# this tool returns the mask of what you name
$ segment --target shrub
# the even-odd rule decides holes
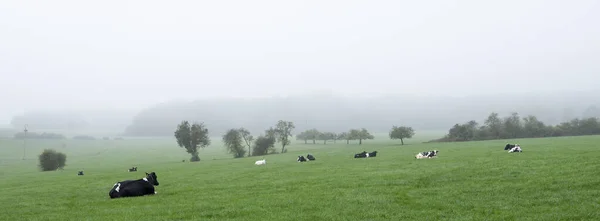
[[[253,156],[259,156],[276,153],[275,152],[275,150],[274,145],[276,141],[274,137],[268,136],[260,136],[255,140],[255,144],[252,153]]]
[[[49,149],[45,149],[39,156],[39,167],[40,167],[42,171],[51,171],[64,168],[66,161],[66,156],[64,153],[56,152],[55,150]]]

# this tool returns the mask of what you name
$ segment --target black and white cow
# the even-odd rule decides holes
[[[312,161],[316,160],[315,159],[315,157],[311,154],[309,154],[306,156],[307,160]]]
[[[146,195],[151,195],[156,194],[154,186],[158,186],[159,182],[157,181],[157,177],[155,171],[150,173],[146,173],[146,177],[136,180],[127,180],[115,183],[113,187],[109,192],[109,196],[112,200],[114,198],[127,197],[134,197]]]
[[[505,150],[509,150],[515,147],[517,145],[515,144],[509,144],[507,143],[504,149]]]
[[[367,152],[365,151],[362,152],[354,155],[354,158],[366,158],[367,156]]]
[[[80,176],[84,175],[83,171],[78,171],[78,174],[76,175]]]
[[[378,152],[376,151],[374,151],[370,153],[367,153],[367,157],[376,157],[376,156]]]
[[[511,153],[516,152],[522,152],[522,150],[520,146],[521,145],[516,144],[507,152]]]
[[[308,160],[303,156],[298,156],[297,161],[298,162],[305,162]]]
[[[438,150],[434,150],[432,151],[427,151],[418,153],[415,157],[417,159],[429,158],[433,158],[437,156]]]
[[[133,167],[129,169],[128,168],[128,172],[136,172],[137,171],[137,167]]]

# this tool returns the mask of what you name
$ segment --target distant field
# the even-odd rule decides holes
[[[27,141],[26,160],[21,160],[23,152],[23,141],[0,140],[0,187],[2,191],[0,220],[280,220],[597,220],[600,215],[600,181],[598,164],[600,136],[570,137],[454,143],[420,143],[443,135],[435,133],[416,137],[403,146],[386,138],[387,134],[375,134],[378,139],[365,141],[363,145],[349,144],[305,145],[297,140],[286,154],[267,155],[267,166],[254,166],[254,161],[264,157],[232,159],[215,137],[211,146],[203,150],[200,155],[202,161],[194,163],[180,161],[190,156],[171,139],[141,139],[81,141]],[[108,191],[116,181],[142,177],[145,171],[155,171],[161,185],[157,187],[158,195],[135,198],[109,200]],[[37,156],[46,147],[67,153],[67,166],[64,171],[40,172],[37,167]],[[435,149],[440,150],[438,159],[414,160],[415,153]],[[508,142],[518,142],[523,147],[524,153],[509,154],[501,148]],[[376,158],[354,159],[353,154],[363,150],[380,152]],[[314,162],[296,163],[296,155],[305,155],[310,152],[318,158]],[[132,166],[138,166],[139,171],[131,173],[125,171]],[[85,170],[85,176],[76,176],[77,170]]]

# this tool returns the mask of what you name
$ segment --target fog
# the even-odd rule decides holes
[[[15,116],[42,111],[89,113],[106,111],[103,117],[112,116],[119,119],[111,128],[124,128],[139,112],[164,102],[216,99],[285,97],[321,93],[350,98],[361,96],[382,97],[396,95],[416,101],[405,105],[419,105],[417,101],[424,99],[431,103],[450,97],[468,97],[487,101],[478,111],[484,113],[495,111],[486,97],[509,99],[527,94],[530,100],[520,102],[523,106],[536,99],[549,99],[540,94],[580,93],[584,95],[600,87],[600,0],[562,1],[539,0],[519,1],[303,1],[82,1],[32,1],[2,0],[0,7],[0,125],[9,125]],[[569,101],[578,107],[554,105],[552,111],[574,108],[578,111],[599,101],[597,97],[588,97],[572,96]],[[429,104],[418,108],[435,111],[436,105]],[[402,104],[390,105],[390,110],[402,108]],[[361,103],[365,111],[375,107]],[[444,105],[451,110],[453,103]]]

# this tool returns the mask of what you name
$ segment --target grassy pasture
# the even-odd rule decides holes
[[[180,162],[190,156],[171,139],[128,139],[120,141],[39,141],[27,140],[26,160],[22,160],[23,141],[0,140],[0,220],[279,220],[597,220],[600,215],[600,177],[598,160],[600,136],[570,137],[454,143],[419,143],[436,137],[418,137],[403,146],[378,134],[380,139],[365,141],[363,145],[351,144],[304,145],[300,140],[291,145],[288,153],[266,156],[267,166],[254,166],[254,161],[263,157],[231,159],[217,139],[213,139],[213,145],[201,151],[201,163]],[[126,179],[141,178],[144,171],[156,171],[160,183],[155,196],[110,200],[107,193],[115,182]],[[37,155],[45,148],[51,148],[67,154],[67,166],[63,171],[39,172],[37,165]],[[418,160],[413,157],[418,151],[440,149],[439,158]],[[509,154],[501,149],[508,142],[517,142],[523,147],[524,153]],[[353,154],[362,151],[379,151],[379,157],[366,159],[352,159]],[[318,159],[314,162],[296,163],[296,156],[311,152]],[[138,166],[139,171],[130,173],[125,171],[132,166]],[[85,176],[76,176],[77,170],[85,170]]]

